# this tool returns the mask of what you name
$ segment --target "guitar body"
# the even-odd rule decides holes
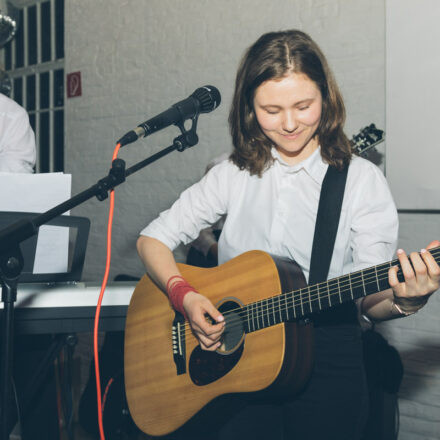
[[[203,421],[203,411],[208,405],[211,412],[217,401],[225,400],[222,396],[237,393],[261,393],[294,395],[305,385],[311,370],[312,360],[312,326],[296,323],[282,323],[246,333],[239,324],[240,318],[231,313],[231,320],[226,319],[226,329],[233,329],[230,340],[216,352],[203,351],[187,326],[181,349],[184,353],[182,364],[178,367],[174,356],[172,327],[176,324],[175,316],[166,295],[145,275],[135,289],[128,309],[125,334],[125,380],[127,400],[132,417],[142,431],[153,436],[163,436],[180,428],[197,415],[197,422]],[[218,267],[206,269],[179,264],[179,268],[185,279],[201,293],[209,298],[222,312],[235,310],[237,306],[244,305],[305,286],[305,279],[300,269],[294,262],[275,258],[261,251],[250,251]]]

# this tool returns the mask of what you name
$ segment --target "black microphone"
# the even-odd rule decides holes
[[[220,105],[221,99],[220,92],[214,86],[206,85],[195,90],[194,93],[187,98],[175,104],[167,110],[137,126],[135,129],[128,132],[117,142],[121,144],[121,147],[137,140],[141,137],[145,137],[155,132],[174,124],[181,124],[186,120],[194,117],[201,113],[208,113],[214,110]]]

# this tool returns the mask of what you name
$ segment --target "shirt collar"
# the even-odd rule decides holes
[[[321,184],[323,180],[328,167],[328,164],[324,162],[321,156],[320,151],[320,145],[308,158],[303,161],[299,163],[294,165],[290,165],[285,162],[281,157],[279,153],[274,146],[272,149],[272,155],[275,160],[279,163],[283,171],[289,174],[296,173],[303,169],[316,183]]]

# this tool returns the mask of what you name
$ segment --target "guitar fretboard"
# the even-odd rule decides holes
[[[388,271],[390,267],[397,266],[399,282],[404,280],[398,258],[394,260],[355,272],[312,285],[290,292],[285,293],[245,305],[241,313],[246,333],[252,332],[284,322],[291,320],[297,320],[342,304],[385,290],[390,287],[388,280]],[[430,250],[436,261],[440,262],[440,246]]]

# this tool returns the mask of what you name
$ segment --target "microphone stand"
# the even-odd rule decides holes
[[[107,176],[88,189],[47,211],[30,219],[21,220],[0,231],[0,282],[2,286],[3,317],[2,330],[2,347],[0,389],[2,393],[1,404],[1,421],[0,440],[8,440],[12,427],[9,420],[10,388],[13,360],[13,350],[14,304],[17,298],[17,292],[18,280],[23,268],[24,262],[19,244],[31,236],[36,235],[40,226],[95,196],[100,202],[108,198],[108,192],[125,181],[126,177],[152,163],[175,150],[181,152],[198,143],[198,137],[195,131],[197,118],[193,118],[193,125],[190,130],[186,131],[182,123],[178,125],[183,133],[173,140],[173,144],[125,170],[125,162],[121,159],[115,159]]]

